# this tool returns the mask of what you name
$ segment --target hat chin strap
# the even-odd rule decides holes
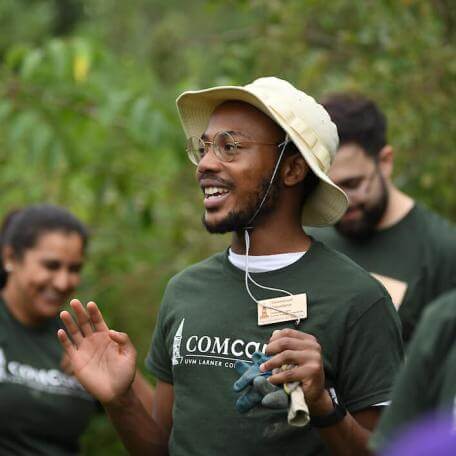
[[[266,191],[257,209],[253,215],[248,222],[246,226],[242,228],[245,231],[253,231],[255,227],[252,224],[252,223],[258,215],[264,204],[268,196],[277,173],[282,158],[286,147],[290,140],[288,134],[286,134],[284,141],[277,146],[281,148],[280,154],[275,166],[269,183]]]

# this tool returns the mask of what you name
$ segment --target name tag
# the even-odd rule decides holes
[[[258,319],[258,325],[261,326],[280,322],[293,321],[299,319],[305,319],[307,316],[307,297],[305,293],[301,294],[268,299],[258,301],[257,307]]]

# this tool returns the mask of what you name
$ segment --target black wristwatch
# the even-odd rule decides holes
[[[331,426],[336,424],[343,420],[347,412],[345,408],[339,402],[334,392],[332,391],[327,391],[330,397],[333,404],[334,409],[329,414],[321,416],[310,416],[310,424],[314,427],[319,428],[323,428]]]

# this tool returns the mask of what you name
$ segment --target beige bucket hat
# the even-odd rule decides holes
[[[299,90],[286,81],[275,77],[264,77],[244,86],[221,86],[198,91],[186,91],[178,97],[176,103],[186,136],[201,136],[207,128],[211,114],[218,105],[229,100],[243,101],[252,105],[266,114],[282,127],[299,150],[310,167],[320,180],[315,190],[306,201],[302,210],[302,221],[305,226],[322,226],[334,224],[347,211],[348,199],[344,192],[331,181],[327,174],[336,152],[338,145],[337,129],[325,109],[310,96]]]

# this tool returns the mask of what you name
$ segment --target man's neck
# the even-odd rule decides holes
[[[389,183],[389,200],[384,214],[377,226],[378,230],[386,229],[398,223],[408,214],[415,204],[413,199],[399,190],[393,185]]]
[[[249,232],[250,242],[250,247],[249,254],[254,256],[261,255],[270,255],[306,251],[310,248],[311,242],[310,237],[305,234],[300,223],[289,224],[277,223],[276,224],[272,223],[264,223]],[[239,232],[233,232],[231,246],[233,252],[239,254],[245,254],[245,244],[244,231]]]

